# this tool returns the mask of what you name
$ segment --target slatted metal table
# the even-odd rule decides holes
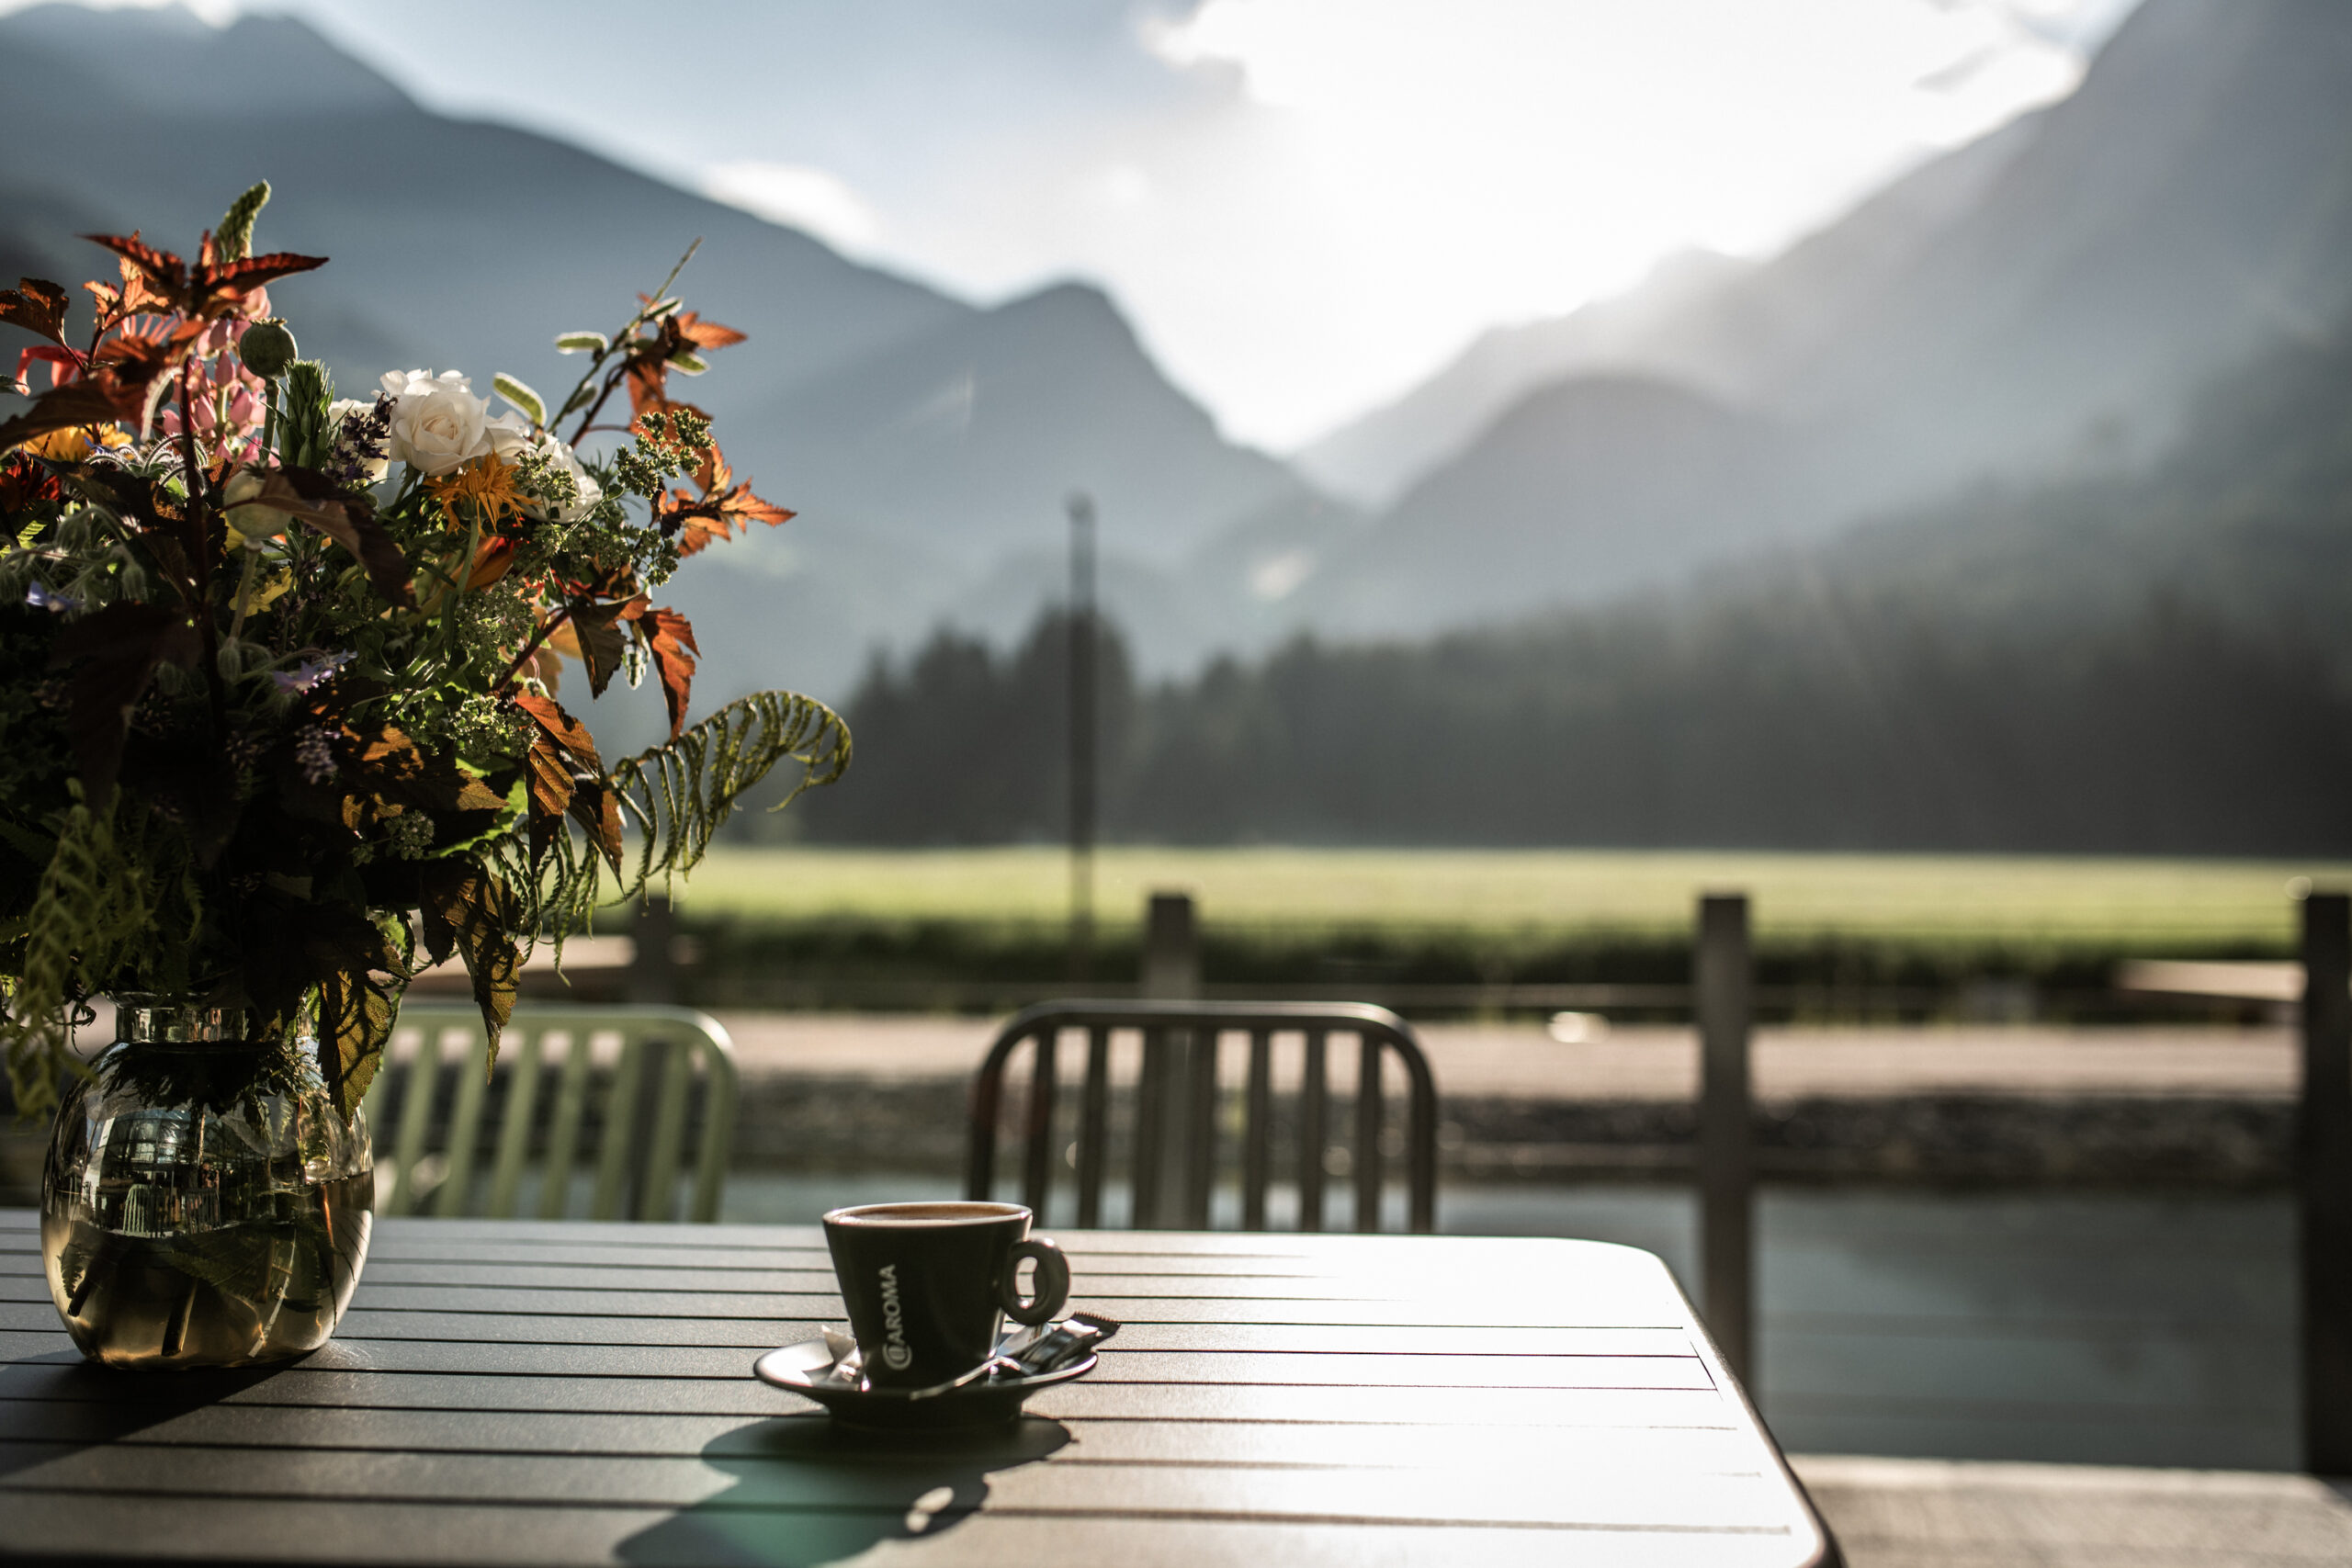
[[[822,1563],[854,1557],[906,1564],[1672,1563],[1773,1568],[1838,1561],[1825,1529],[1660,1263],[1634,1249],[1559,1240],[1060,1232],[1078,1280],[1072,1300],[1125,1323],[1092,1376],[1039,1393],[1019,1427],[962,1440],[855,1438],[749,1371],[755,1355],[840,1314],[822,1239],[815,1228],[400,1220],[380,1222],[361,1289],[335,1342],[296,1365],[229,1373],[124,1374],[81,1363],[56,1323],[41,1275],[34,1214],[0,1210],[0,1554],[405,1562]]]

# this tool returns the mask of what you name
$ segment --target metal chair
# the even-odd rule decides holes
[[[1411,1232],[1434,1230],[1437,1098],[1427,1060],[1410,1026],[1388,1010],[1355,1003],[1227,1003],[1058,1000],[1030,1007],[1005,1024],[979,1070],[972,1099],[966,1195],[985,1200],[993,1189],[1007,1069],[1019,1047],[1034,1047],[1026,1105],[1021,1116],[1023,1201],[1042,1213],[1054,1173],[1059,1036],[1065,1029],[1087,1032],[1074,1148],[1079,1227],[1099,1226],[1111,1145],[1111,1044],[1114,1031],[1140,1032],[1142,1053],[1127,1145],[1135,1224],[1208,1228],[1221,1123],[1238,1123],[1241,1229],[1267,1230],[1267,1195],[1274,1175],[1273,1043],[1277,1035],[1304,1035],[1293,1155],[1302,1230],[1321,1229],[1331,1127],[1328,1049],[1331,1034],[1356,1036],[1359,1083],[1345,1172],[1353,1184],[1356,1230],[1378,1230],[1385,1158],[1380,1063],[1385,1051],[1401,1062],[1408,1086],[1404,1149]],[[1217,1075],[1219,1044],[1227,1033],[1248,1036],[1247,1078],[1236,1104],[1221,1104]]]
[[[409,1001],[401,1009],[393,1045],[412,1038],[414,1049],[387,1056],[362,1102],[378,1132],[379,1183],[390,1166],[389,1187],[379,1186],[379,1213],[514,1217],[525,1175],[538,1153],[537,1218],[564,1218],[575,1166],[587,1163],[582,1129],[595,1108],[592,1219],[669,1220],[674,1214],[678,1173],[684,1159],[697,1065],[702,1081],[700,1125],[685,1217],[699,1224],[717,1221],[740,1099],[732,1043],[724,1028],[705,1013],[677,1007],[517,1007],[502,1038],[495,1083],[488,1073],[486,1032],[472,1004]],[[487,1194],[472,1208],[482,1125],[492,1099],[500,1100]],[[591,1093],[601,1042],[618,1038],[600,1095]],[[444,1066],[457,1073],[443,1123],[435,1127]],[[454,1034],[467,1043],[454,1061],[444,1063],[447,1041]],[[389,1161],[382,1158],[387,1117],[398,1122]],[[541,1134],[542,1082],[556,1079]],[[560,1068],[548,1042],[564,1035]]]

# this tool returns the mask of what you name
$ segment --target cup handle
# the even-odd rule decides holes
[[[1007,1266],[999,1286],[1000,1303],[1009,1318],[1025,1325],[1037,1325],[1048,1322],[1067,1303],[1070,1276],[1066,1258],[1051,1239],[1031,1236],[1014,1244],[1008,1258]],[[1018,1287],[1019,1265],[1024,1258],[1035,1262],[1035,1292],[1024,1299]]]

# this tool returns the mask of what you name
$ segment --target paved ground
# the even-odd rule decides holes
[[[1799,1455],[1792,1461],[1836,1533],[1852,1568],[2287,1568],[2352,1562],[2352,1486],[2297,1475]]]
[[[2291,1029],[2134,1028],[2105,1030],[2008,1026],[1759,1031],[1752,1062],[1759,1099],[1982,1092],[2044,1096],[2098,1094],[2291,1096],[2299,1086],[2297,1047]],[[1442,1092],[1450,1095],[1577,1100],[1667,1100],[1690,1097],[1697,1088],[1696,1049],[1688,1028],[1626,1026],[1598,1042],[1562,1044],[1538,1025],[1428,1024],[1419,1030]],[[925,1015],[722,1013],[747,1070],[911,1079],[963,1077],[978,1066],[998,1021]]]

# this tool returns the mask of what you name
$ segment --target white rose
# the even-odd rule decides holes
[[[495,453],[504,462],[519,464],[526,456],[536,454],[551,460],[554,466],[569,474],[577,488],[576,501],[555,513],[560,522],[574,522],[586,515],[602,499],[601,486],[581,463],[571,446],[545,432],[534,436],[527,423],[517,414],[501,415],[489,423],[489,436]]]
[[[469,378],[453,371],[435,377],[423,370],[385,373],[379,384],[394,400],[390,438],[390,456],[429,476],[441,476],[491,451],[487,432],[487,400],[472,395]]]

